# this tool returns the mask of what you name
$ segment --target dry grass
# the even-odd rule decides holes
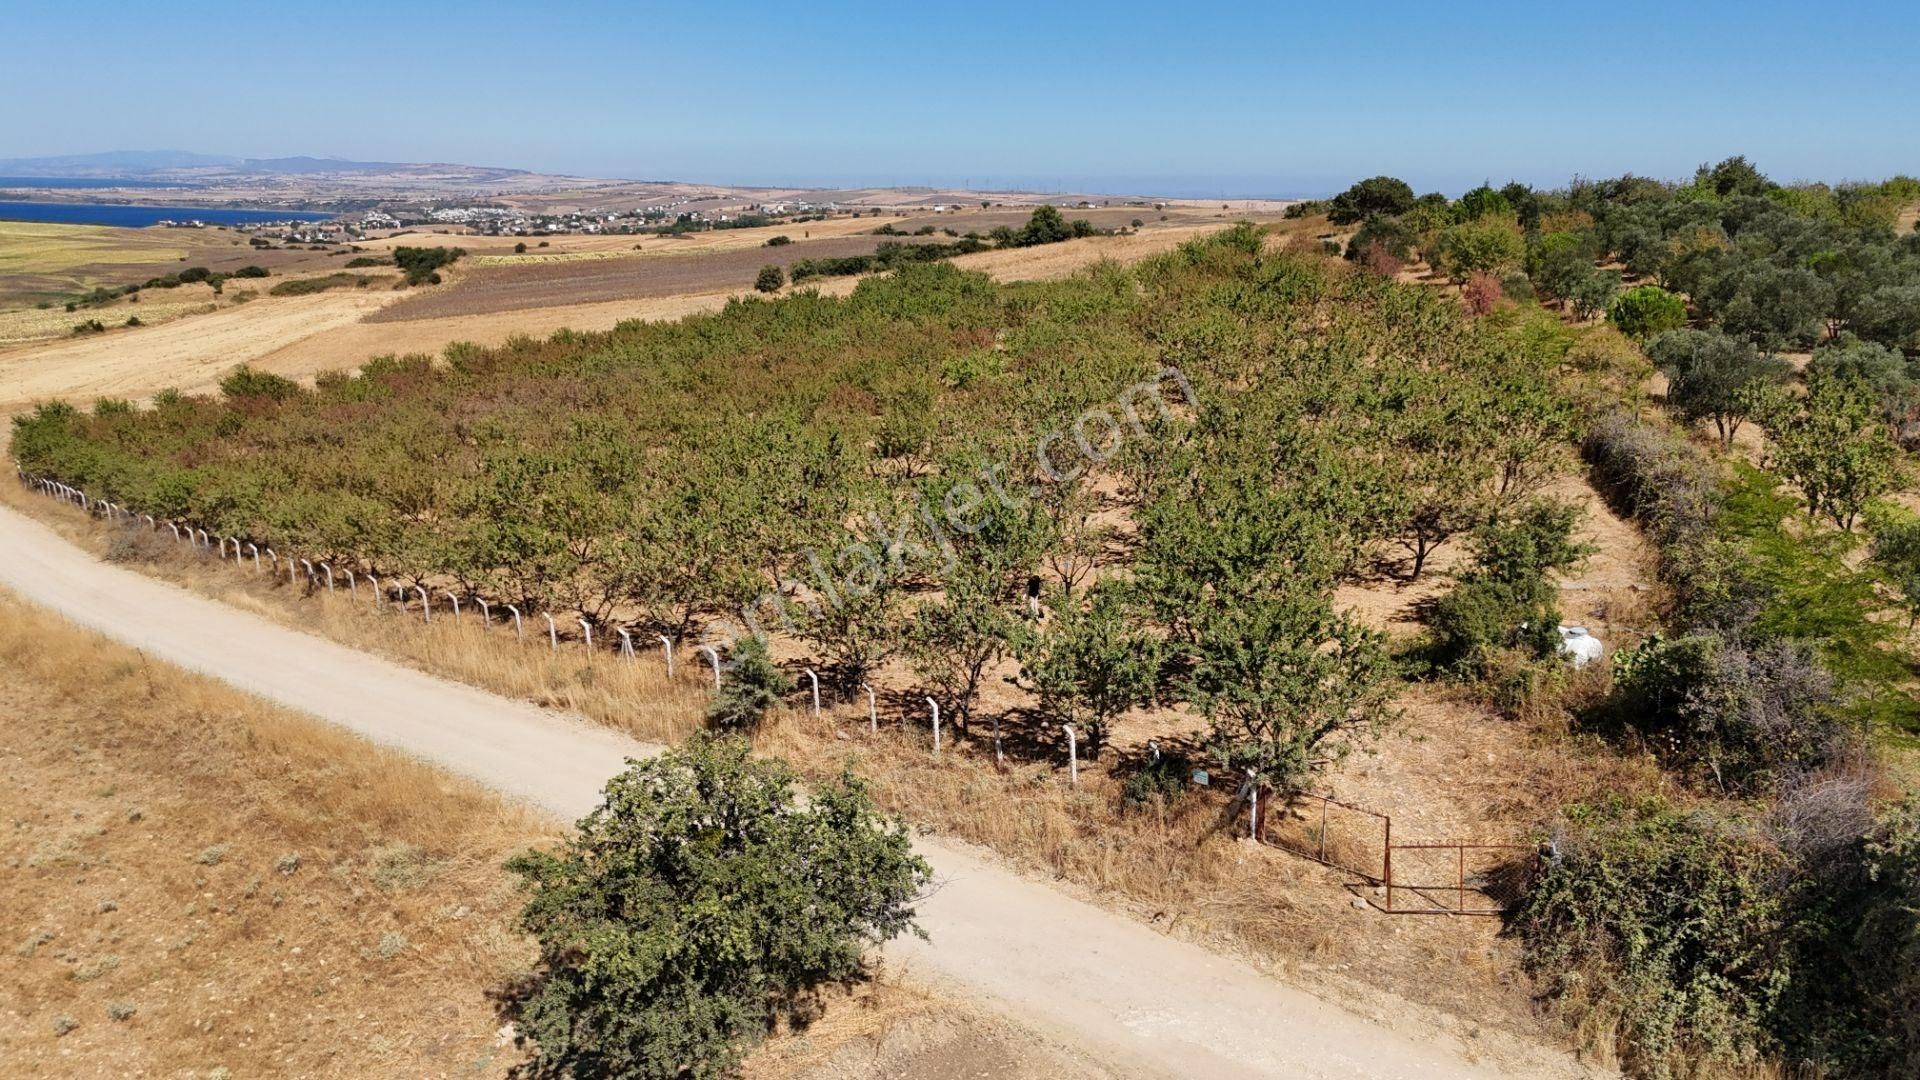
[[[519,900],[500,863],[513,850],[552,838],[552,825],[401,755],[259,702],[216,682],[163,666],[0,594],[0,709],[17,720],[3,734],[8,873],[0,881],[6,951],[0,954],[0,1054],[11,1075],[208,1074],[221,1067],[237,1075],[501,1075],[517,1056],[496,1041],[499,1022],[487,992],[530,959],[530,946],[508,927]]]

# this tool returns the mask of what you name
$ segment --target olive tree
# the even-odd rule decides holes
[[[1790,372],[1787,364],[1778,358],[1759,354],[1748,342],[1714,331],[1679,329],[1661,334],[1648,343],[1647,353],[1668,378],[1667,402],[1689,422],[1710,418],[1724,445],[1730,446],[1735,434],[1748,415],[1751,399],[1749,387],[1778,384]]]

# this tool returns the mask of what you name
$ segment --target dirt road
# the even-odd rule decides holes
[[[936,842],[919,843],[943,885],[920,908],[931,942],[906,941],[888,948],[893,963],[949,992],[1002,1010],[1028,1027],[1082,1049],[1123,1077],[1448,1078],[1499,1075],[1451,1049],[1419,1041],[1270,980],[1248,966],[1171,938],[1001,869],[980,856]],[[0,587],[168,662],[199,671],[451,769],[569,819],[582,815],[625,758],[657,749],[575,719],[457,685],[284,627],[127,570],[99,562],[30,518],[0,508]]]

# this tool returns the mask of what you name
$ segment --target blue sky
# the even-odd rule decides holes
[[[7,0],[0,60],[0,158],[132,149],[474,163],[591,175],[759,184],[961,184],[1217,196],[1319,194],[1380,171],[1453,193],[1484,179],[1558,184],[1573,174],[1685,176],[1699,162],[1745,152],[1776,178],[1874,178],[1920,170],[1920,5],[1905,3],[1526,4],[944,4],[668,5],[547,0],[541,3],[86,3]]]

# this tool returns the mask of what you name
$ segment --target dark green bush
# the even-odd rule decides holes
[[[786,764],[753,758],[744,739],[699,737],[650,761],[632,763],[605,787],[602,805],[578,823],[578,832],[561,850],[522,853],[507,863],[531,894],[519,921],[541,946],[537,970],[511,997],[521,1031],[534,1049],[525,1071],[536,1077],[716,1078],[731,1074],[743,1052],[804,995],[821,984],[860,978],[865,950],[915,928],[913,904],[929,882],[929,866],[914,854],[904,825],[879,817],[863,787],[851,774],[815,789],[803,805]]]
[[[730,656],[730,666],[709,710],[707,720],[715,727],[730,730],[752,730],[758,726],[767,711],[777,705],[793,687],[792,680],[772,661],[762,638],[749,636],[735,645]]]
[[[1551,1001],[1581,1017],[1587,1029],[1607,1033],[1628,1075],[1662,1079],[1753,1066],[1780,1048],[1769,1023],[1791,980],[1791,958],[1785,933],[1790,916],[1783,887],[1791,878],[1793,863],[1753,821],[1705,810],[1690,811],[1649,798],[1568,805],[1543,872],[1511,916],[1510,928],[1524,943],[1525,963]]]

